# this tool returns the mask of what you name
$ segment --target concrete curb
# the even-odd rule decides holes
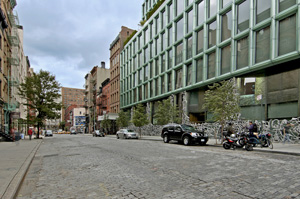
[[[9,185],[5,191],[1,199],[12,199],[16,197],[16,193],[17,194],[21,184],[30,166],[36,153],[40,146],[43,140],[41,139],[40,141],[34,148],[28,156],[17,173],[14,177],[9,184]]]

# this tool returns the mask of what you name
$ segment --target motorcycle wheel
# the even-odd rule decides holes
[[[223,148],[227,150],[230,149],[230,144],[228,142],[224,142],[223,144]]]
[[[251,144],[246,144],[245,147],[246,150],[249,151],[253,151],[253,145]]]
[[[238,143],[242,148],[245,144],[245,141],[243,139],[239,139],[238,142]]]
[[[269,140],[267,140],[267,144],[270,149],[273,149],[273,143]]]

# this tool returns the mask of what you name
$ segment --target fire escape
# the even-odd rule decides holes
[[[5,115],[5,132],[8,133],[9,131],[9,126],[11,113],[15,111],[19,106],[19,104],[16,100],[15,96],[13,94],[13,90],[16,89],[19,84],[18,75],[18,70],[20,66],[19,53],[19,48],[20,40],[17,33],[18,29],[19,22],[17,14],[13,14],[11,11],[8,15],[9,22],[11,25],[11,33],[8,37],[8,41],[10,45],[11,49],[11,57],[7,57],[8,67],[7,76],[5,77],[7,81],[8,97],[4,107]],[[12,8],[16,5],[16,1],[12,0],[10,1]]]

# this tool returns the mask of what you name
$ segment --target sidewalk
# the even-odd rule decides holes
[[[261,148],[260,146],[256,147],[253,148],[253,151],[257,151],[261,152],[272,153],[284,154],[295,155],[300,156],[300,144],[293,144],[285,143],[287,144],[278,143],[274,142],[276,143],[273,143],[273,149],[268,149],[270,148],[266,147]],[[141,140],[148,140],[159,141],[163,142],[163,139],[159,136],[142,136]],[[219,147],[223,147],[220,143],[216,144],[216,139],[209,139],[208,143],[206,144],[209,146]]]
[[[14,197],[28,169],[39,147],[42,142],[42,139],[35,139],[29,140],[29,138],[25,136],[25,140],[21,140],[17,142],[0,142],[0,183],[0,199],[10,199]]]

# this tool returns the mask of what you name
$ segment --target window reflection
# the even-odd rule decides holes
[[[176,41],[180,40],[181,38],[182,40],[183,34],[183,29],[184,25],[183,18],[181,18],[176,24]]]
[[[296,29],[296,15],[294,15],[292,16],[280,21],[279,24],[279,55],[283,55],[296,50],[296,43],[295,41],[297,40],[296,35],[297,30]]]
[[[250,2],[251,1],[247,0],[239,5],[238,6],[238,29],[237,27],[238,33],[239,33],[249,28],[250,9]]]
[[[187,22],[188,22],[187,25],[187,33],[191,32],[193,29],[193,10],[191,10],[190,12],[189,10],[187,17],[188,17]]]
[[[177,89],[182,87],[182,69],[178,69],[180,70],[177,70],[175,74],[176,74],[176,84],[175,82],[176,86],[176,90]]]
[[[230,45],[225,47],[224,47],[221,52],[221,74],[225,74],[230,72],[231,62],[231,47]]]
[[[248,44],[249,42],[248,37],[246,37],[238,41],[237,42],[237,69],[241,69],[242,68],[248,66],[248,48],[249,44]]]
[[[230,11],[228,12],[222,16],[222,41],[223,41],[231,37],[232,23],[232,12]]]
[[[296,0],[278,0],[279,2],[279,12],[280,12],[289,8],[295,5],[296,4]]]
[[[187,86],[192,84],[192,64],[189,64],[187,67],[187,75],[186,84]]]
[[[232,1],[233,0],[223,0],[222,3],[222,8],[227,7],[225,6],[229,6],[230,3],[231,5]]]
[[[208,44],[208,48],[212,47],[212,46],[216,45],[216,26],[217,28],[216,23],[216,21],[212,22],[210,25],[209,23],[208,37],[209,41]]]
[[[176,12],[177,16],[183,12],[184,6],[184,1],[186,0],[177,0],[177,14]]]
[[[198,12],[197,24],[198,26],[202,24],[203,24],[204,20],[204,1],[201,1],[198,5],[198,9],[197,14]]]
[[[192,52],[192,47],[193,41],[192,36],[188,38],[187,43],[187,59],[191,58],[193,53]]]
[[[255,59],[257,64],[258,63],[264,61],[270,58],[270,27],[268,27],[261,30],[256,33],[256,54]]]
[[[199,31],[198,30],[197,37],[197,54],[201,53],[202,51],[203,53],[204,39],[204,33],[203,29]]]
[[[208,56],[207,71],[207,75],[208,79],[215,77],[215,72],[216,60],[215,53],[216,52],[212,53],[209,55]]]
[[[176,65],[180,64],[183,60],[183,43],[180,43],[180,44],[176,46]]]
[[[209,0],[209,12],[208,16],[209,18],[215,15],[217,11],[217,0]]]
[[[270,0],[256,0],[256,23],[258,23],[264,20],[269,18],[270,16],[270,14],[271,10],[270,12],[272,1]]]
[[[196,66],[196,81],[199,82],[203,80],[203,60],[202,58],[198,60],[197,59]]]

